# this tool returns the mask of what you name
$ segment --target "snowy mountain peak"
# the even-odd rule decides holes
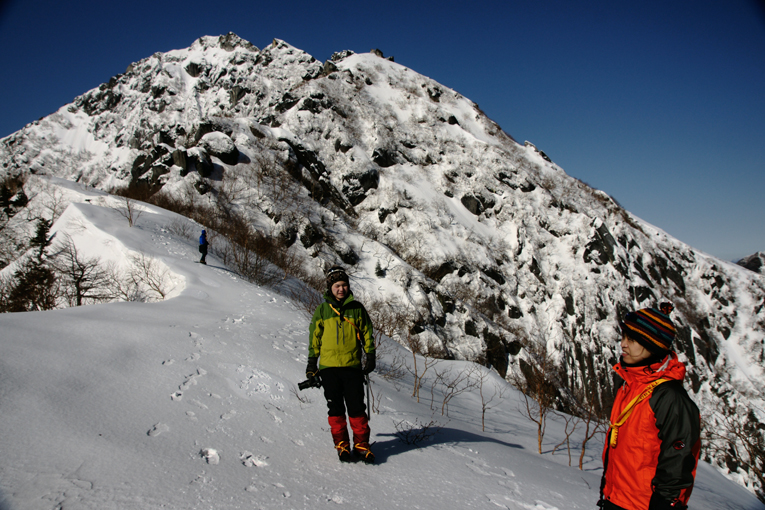
[[[278,38],[261,50],[231,33],[218,37],[201,37],[188,48],[156,54],[130,66],[125,73],[75,99],[72,103],[0,141],[0,166],[3,176],[53,175],[106,190],[123,185],[143,189],[146,194],[211,205],[221,211],[239,211],[261,234],[284,243],[306,272],[318,279],[324,269],[338,262],[350,267],[355,292],[405,318],[399,340],[411,340],[423,350],[446,358],[480,360],[503,376],[522,370],[530,346],[544,346],[565,372],[564,388],[589,388],[607,402],[614,389],[610,366],[619,359],[617,321],[626,311],[672,300],[678,333],[675,348],[689,365],[690,389],[698,403],[711,411],[730,392],[762,409],[765,314],[765,283],[760,275],[696,251],[625,211],[603,191],[595,190],[567,174],[530,142],[520,145],[468,99],[452,89],[376,53],[342,51],[323,63]]]

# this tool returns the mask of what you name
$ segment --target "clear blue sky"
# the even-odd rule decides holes
[[[262,48],[278,37],[323,61],[344,48],[363,53],[377,47],[400,63],[455,89],[476,103],[518,141],[531,140],[569,174],[615,197],[627,210],[694,247],[730,261],[765,249],[765,7],[762,0],[566,1],[421,2],[277,1],[157,1],[106,2],[31,0],[0,0],[0,47],[3,53],[0,83],[0,138],[8,135],[124,71],[129,64],[157,52],[188,47],[197,37],[233,32]]]

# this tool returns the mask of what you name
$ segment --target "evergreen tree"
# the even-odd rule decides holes
[[[23,189],[21,189],[16,195],[16,196],[12,202],[12,206],[13,205],[18,208],[23,208],[28,204],[29,200]]]
[[[10,199],[12,198],[12,194],[6,184],[3,184],[0,188],[0,208],[4,209],[10,206]]]
[[[43,261],[36,258],[31,258],[20,268],[14,273],[15,283],[11,289],[8,302],[7,311],[14,312],[47,310],[55,308],[58,294],[55,273]]]
[[[0,186],[0,209],[9,217],[13,215],[13,212],[11,208],[11,199],[13,194],[4,182],[1,188]]]
[[[29,246],[37,250],[35,255],[27,260],[14,274],[14,283],[10,291],[6,311],[15,312],[53,309],[56,305],[58,294],[58,287],[55,273],[47,264],[45,258],[45,249],[52,243],[49,234],[51,222],[40,217],[37,224],[35,235],[30,239]]]
[[[48,236],[52,222],[41,217],[38,221],[35,234],[29,242],[30,248],[37,248],[37,259],[41,261],[44,255],[45,250],[51,243],[51,238]]]

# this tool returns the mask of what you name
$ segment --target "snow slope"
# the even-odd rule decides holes
[[[208,267],[196,263],[196,240],[171,234],[185,218],[149,206],[133,228],[112,209],[96,204],[107,199],[102,193],[70,185],[66,191],[74,201],[53,228],[60,234],[69,233],[83,251],[115,259],[129,252],[141,252],[165,264],[177,296],[158,303],[122,302],[51,311],[0,315],[0,506],[5,510],[82,509],[245,509],[301,508],[428,509],[503,508],[514,510],[594,509],[600,477],[599,445],[589,448],[584,471],[569,466],[566,452],[548,453],[562,438],[562,424],[552,421],[544,445],[545,455],[536,454],[536,428],[518,413],[519,396],[511,388],[486,415],[486,431],[481,430],[481,401],[476,393],[464,394],[452,402],[448,419],[430,408],[429,396],[413,400],[411,378],[390,382],[372,375],[380,412],[372,415],[371,426],[378,466],[340,464],[331,445],[323,397],[317,389],[294,395],[295,384],[304,378],[308,319],[279,291],[247,283],[210,256]],[[702,462],[690,508],[752,510],[764,508],[750,493]],[[406,445],[396,437],[397,423],[425,424],[435,420],[440,432],[417,446]],[[401,347],[391,343],[379,363],[385,367]],[[490,373],[485,386],[506,387],[501,377]],[[465,368],[466,362],[440,361],[442,367]]]
[[[407,331],[423,346],[451,359],[484,360],[502,375],[517,373],[529,356],[526,347],[544,345],[567,374],[567,389],[594,389],[604,403],[614,393],[610,366],[619,358],[617,320],[628,310],[672,300],[678,333],[674,347],[689,367],[689,389],[713,429],[720,427],[720,414],[747,416],[750,409],[759,423],[765,422],[765,277],[704,254],[631,215],[603,191],[593,189],[566,173],[531,143],[518,144],[471,101],[454,90],[375,53],[340,52],[324,63],[279,39],[260,50],[234,34],[200,38],[188,48],[153,54],[52,114],[0,140],[0,178],[54,176],[106,190],[131,184],[177,200],[240,212],[255,229],[289,246],[289,252],[314,276],[336,263],[345,264],[357,279],[355,289],[368,300],[396,304],[407,313]],[[744,472],[732,475],[756,491],[755,479]],[[189,283],[179,274],[170,284],[179,292]],[[20,224],[19,213],[10,220],[18,230],[34,226]],[[87,206],[66,213],[87,217]],[[720,453],[716,460],[719,466],[732,465]],[[123,225],[120,239],[133,233]],[[131,258],[127,250],[115,262]]]

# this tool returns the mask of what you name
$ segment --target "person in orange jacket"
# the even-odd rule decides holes
[[[669,316],[674,307],[669,303],[661,303],[660,309],[646,308],[628,313],[620,324],[622,357],[614,369],[624,383],[617,391],[611,413],[611,422],[603,453],[603,472],[599,507],[605,510],[685,510],[693,487],[700,448],[700,417],[698,408],[688,395],[683,386],[686,368],[671,347],[677,329]]]

